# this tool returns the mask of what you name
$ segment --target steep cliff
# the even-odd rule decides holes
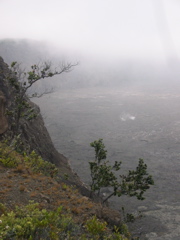
[[[0,134],[2,134],[7,130],[8,126],[8,122],[6,117],[5,116],[5,110],[6,102],[5,91],[6,93],[5,88],[3,82],[4,76],[5,78],[4,74],[6,70],[7,72],[7,65],[4,63],[2,58],[0,56]]]
[[[82,227],[85,221],[95,215],[100,219],[104,220],[112,226],[121,224],[121,219],[119,213],[111,209],[101,205],[101,199],[94,194],[92,194],[90,200],[90,192],[83,184],[77,175],[71,169],[68,160],[54,148],[50,137],[44,125],[44,122],[40,113],[39,107],[27,99],[28,102],[34,107],[37,114],[37,118],[30,120],[22,119],[20,135],[21,140],[27,147],[28,145],[30,151],[34,151],[40,155],[43,159],[56,165],[58,170],[58,174],[56,178],[43,176],[41,173],[33,173],[32,169],[26,166],[23,153],[20,155],[7,146],[7,150],[0,141],[0,183],[1,189],[0,194],[1,204],[5,204],[9,209],[13,209],[17,205],[26,205],[31,200],[37,202],[42,207],[48,209],[56,209],[57,206],[61,205],[68,211],[72,212],[73,216],[81,227],[83,229]],[[14,96],[12,94],[11,87],[7,81],[6,77],[10,70],[1,57],[0,58],[0,140],[12,136],[12,127],[13,125],[12,118],[6,114],[6,110],[12,109]],[[8,169],[6,165],[9,164],[9,159],[17,159],[18,164]],[[0,209],[0,217],[4,210]],[[108,235],[109,233],[109,229],[107,229]]]
[[[40,155],[43,159],[52,163],[59,167],[64,174],[68,174],[70,180],[75,182],[79,182],[79,178],[71,170],[67,158],[65,157],[56,150],[53,145],[47,129],[45,128],[43,119],[41,115],[39,107],[37,106],[29,100],[28,100],[35,110],[37,114],[36,118],[32,120],[27,120],[23,119],[23,124],[21,124],[21,139],[25,145],[29,148],[30,151],[34,151]],[[10,109],[14,100],[12,95],[11,86],[7,81],[6,77],[10,70],[9,70],[8,66],[0,56],[0,134],[1,140],[5,136],[11,135],[11,126],[14,124],[9,116],[5,114],[5,108]]]
[[[4,95],[2,91],[0,91],[0,134],[2,134],[6,131],[8,127],[8,123],[6,118],[5,115],[5,109],[6,97],[5,99]]]
[[[101,199],[94,194],[90,196],[90,192],[83,184],[75,173],[70,168],[67,158],[57,152],[53,145],[50,137],[44,124],[39,108],[27,98],[28,103],[34,108],[37,114],[37,118],[30,120],[22,119],[20,133],[20,139],[25,146],[29,148],[29,152],[34,151],[40,155],[43,159],[36,158],[32,165],[33,153],[29,155],[20,154],[11,147],[7,146],[4,142],[0,141],[0,215],[1,219],[0,232],[0,238],[5,239],[14,239],[14,236],[18,235],[17,239],[24,239],[26,233],[19,230],[28,228],[31,239],[38,239],[37,234],[38,229],[41,228],[41,233],[44,239],[63,239],[61,238],[45,238],[42,231],[47,230],[40,220],[40,225],[35,225],[39,220],[39,216],[31,216],[36,219],[32,224],[32,230],[30,230],[25,222],[26,214],[20,217],[19,212],[13,221],[18,221],[18,229],[14,230],[15,228],[12,223],[11,215],[7,215],[8,211],[15,211],[19,205],[23,210],[29,207],[28,203],[33,201],[39,206],[33,211],[40,211],[38,209],[42,209],[41,217],[44,212],[54,211],[53,214],[46,224],[50,227],[47,231],[51,231],[51,226],[54,230],[57,224],[51,221],[60,205],[63,209],[63,213],[71,214],[72,220],[76,223],[79,230],[74,233],[68,230],[68,234],[74,235],[71,239],[80,239],[81,233],[84,239],[86,233],[86,239],[92,239],[91,236],[96,235],[101,236],[102,233],[110,237],[106,239],[113,239],[117,234],[124,240],[129,240],[125,236],[118,233],[113,233],[114,225],[125,227],[121,223],[121,219],[119,213],[101,204]],[[13,122],[11,117],[5,112],[12,109],[14,97],[12,94],[11,87],[7,80],[7,75],[10,71],[7,65],[0,56],[0,140],[6,139],[11,139],[10,143],[14,140],[14,136],[12,137]],[[94,233],[94,225],[91,234],[91,228],[87,228],[88,221],[93,224],[97,225],[97,232]],[[62,230],[56,229],[53,234],[61,236]],[[51,174],[51,165],[58,175]],[[27,160],[32,161],[29,166]],[[54,164],[50,164],[42,160],[44,160]],[[104,228],[99,230],[99,226]],[[45,173],[46,169],[49,175]],[[130,236],[127,230],[127,236]]]

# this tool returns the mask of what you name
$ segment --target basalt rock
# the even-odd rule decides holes
[[[74,173],[70,166],[68,159],[63,155],[56,150],[53,144],[50,136],[46,128],[38,106],[32,102],[27,98],[28,103],[29,103],[36,113],[37,117],[31,120],[21,119],[20,130],[21,134],[20,135],[21,140],[27,148],[29,152],[34,151],[40,155],[44,160],[55,164],[59,169],[60,174],[59,176],[62,181],[67,184],[76,186],[83,196],[91,197],[94,201],[99,202],[102,200],[95,194],[90,194],[89,189],[85,186],[76,173]],[[9,71],[8,65],[4,63],[3,59],[0,56],[0,89],[2,93],[2,100],[4,105],[1,107],[2,111],[1,112],[3,117],[0,119],[4,119],[4,129],[0,135],[0,141],[4,136],[8,137],[12,133],[11,129],[13,122],[11,118],[7,116],[7,118],[4,114],[5,107],[11,110],[13,104],[12,104],[14,96],[12,94],[11,87],[8,83],[6,79],[6,75],[8,75]],[[68,180],[64,177],[65,175],[68,176]]]
[[[5,86],[4,82],[5,74],[7,73],[8,69],[8,68],[7,64],[4,63],[2,58],[0,56],[0,134],[3,134],[8,128],[8,121],[6,116],[5,115],[5,111],[7,100],[6,102],[7,94],[7,88]]]
[[[60,167],[61,170],[68,175],[71,181],[79,182],[79,178],[72,171],[69,165],[67,158],[58,152],[55,148],[53,144],[49,134],[44,124],[43,118],[42,118],[39,107],[33,103],[28,99],[30,105],[34,108],[37,115],[36,119],[30,120],[21,119],[21,141],[28,147],[29,151],[33,151],[33,150],[37,153],[45,160],[55,164],[56,166]],[[12,108],[13,97],[12,95],[11,86],[7,83],[6,77],[10,71],[7,64],[3,60],[0,56],[0,140],[5,136],[11,135],[11,129],[13,122],[11,118],[5,115],[5,108],[10,109]]]
[[[6,99],[3,94],[1,90],[0,93],[0,134],[3,134],[8,128],[8,123],[7,119],[5,115],[5,109]]]

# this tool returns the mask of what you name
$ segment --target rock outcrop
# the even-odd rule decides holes
[[[3,134],[8,128],[8,123],[7,119],[5,115],[6,99],[7,95],[7,91],[5,90],[6,88],[3,82],[5,77],[5,73],[8,71],[8,67],[7,64],[4,63],[2,58],[0,56],[0,134]]]
[[[54,147],[48,132],[44,124],[43,118],[41,116],[39,107],[27,99],[28,103],[32,105],[36,112],[37,116],[35,119],[31,120],[22,119],[21,126],[20,137],[22,142],[24,142],[26,146],[28,146],[30,151],[34,150],[36,152],[45,160],[55,164],[58,168],[59,176],[58,174],[57,182],[61,184],[61,183],[76,186],[79,191],[80,198],[89,201],[90,193],[89,189],[85,187],[78,176],[72,170],[66,157],[59,153]],[[5,108],[12,110],[14,96],[12,95],[11,86],[9,86],[5,76],[7,75],[9,70],[7,65],[0,56],[0,119],[0,141],[4,136],[6,137],[11,136],[11,127],[13,124],[11,117],[5,116]],[[103,208],[98,204],[98,209],[91,209],[94,215],[96,211],[97,216],[107,221],[110,225],[114,226],[115,224],[118,225],[120,221],[119,213],[107,208],[103,207]],[[41,191],[39,195],[41,199],[47,198],[45,200],[49,205],[52,194],[51,191],[49,197],[44,195],[44,189],[42,194]],[[91,194],[91,198],[98,203],[102,200],[95,194]],[[55,195],[59,194],[59,199],[61,198],[60,187],[56,183],[56,191]],[[41,181],[38,181],[38,188],[39,186]],[[20,195],[16,194],[19,200]],[[28,192],[24,191],[25,195]],[[90,208],[88,207],[85,211]],[[82,195],[87,197],[82,197]],[[69,200],[69,194],[68,197]],[[71,203],[71,201],[68,202]]]
[[[6,99],[3,94],[1,90],[0,93],[0,134],[3,134],[8,128],[8,123],[7,119],[5,115],[5,109]]]
[[[39,107],[33,103],[29,99],[29,102],[35,110],[37,114],[36,118],[32,120],[27,120],[23,119],[23,124],[21,124],[21,141],[28,146],[29,150],[32,151],[34,150],[37,153],[45,160],[55,164],[56,166],[60,167],[61,171],[65,174],[65,173],[69,175],[70,180],[76,182],[80,182],[78,177],[72,171],[69,165],[67,158],[58,152],[55,148],[52,142],[48,132],[44,124],[43,118],[41,116]],[[0,137],[2,138],[4,134],[11,134],[11,127],[13,123],[11,119],[5,116],[5,107],[10,110],[12,105],[13,99],[11,92],[11,86],[9,86],[7,81],[6,76],[10,70],[9,70],[8,66],[0,56]]]
[[[89,197],[90,193],[89,189],[85,186],[76,173],[74,173],[70,166],[68,159],[63,155],[56,150],[53,144],[50,136],[46,128],[38,106],[27,99],[28,103],[34,108],[37,116],[36,118],[31,120],[21,119],[21,125],[20,123],[21,132],[20,136],[21,140],[27,147],[30,152],[34,151],[40,155],[44,160],[50,162],[54,164],[58,167],[59,171],[59,178],[64,182],[68,184],[77,186],[82,194]],[[11,86],[7,83],[6,77],[10,71],[7,64],[3,60],[0,56],[0,89],[2,93],[3,97],[3,102],[6,103],[6,107],[8,110],[12,110],[13,103],[14,97],[11,90]],[[2,106],[2,115],[4,119],[4,129],[0,135],[0,140],[5,134],[7,138],[7,135],[11,136],[12,130],[11,132],[13,122],[11,118],[7,116],[7,119],[4,118],[4,109]],[[98,202],[101,200],[93,193],[91,197]],[[6,132],[4,131],[6,126]]]

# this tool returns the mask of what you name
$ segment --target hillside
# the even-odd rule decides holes
[[[78,228],[78,234],[73,238],[67,238],[70,239],[81,239],[82,234],[86,235],[85,239],[89,239],[90,234],[84,230],[83,225],[84,227],[89,219],[96,215],[101,222],[110,220],[111,228],[113,221],[114,223],[120,222],[119,214],[114,211],[107,208],[102,208],[101,204],[95,203],[87,197],[81,195],[77,188],[74,187],[59,180],[57,176],[51,177],[47,175],[51,175],[49,169],[46,171],[40,167],[38,160],[36,158],[36,167],[34,168],[31,164],[32,158],[27,161],[27,155],[25,158],[8,147],[1,143],[0,148],[0,191],[0,196],[1,200],[0,205],[0,218],[3,224],[0,225],[0,230],[2,235],[2,239],[7,239],[5,236],[9,235],[9,231],[6,231],[7,224],[12,232],[16,224],[14,226],[10,215],[10,211],[14,211],[16,220],[16,223],[18,217],[22,219],[22,216],[18,216],[15,209],[19,207],[23,213],[24,208],[31,204],[37,203],[39,211],[46,209],[47,211],[56,212],[58,207],[62,206],[62,212],[64,216],[69,216],[73,225],[71,235],[74,235],[74,228]],[[108,227],[105,233],[111,236],[111,231]],[[22,226],[24,223],[19,220],[19,226]],[[58,234],[59,238],[49,238],[52,239],[63,239]],[[41,228],[40,223],[38,223],[36,228]],[[25,235],[27,226],[25,225],[24,229]],[[16,236],[15,232],[19,233],[17,229],[13,234]],[[121,239],[119,238],[107,238],[110,239]],[[65,229],[61,229],[61,231],[65,231]],[[23,239],[18,237],[15,239]],[[33,238],[37,240],[41,238]],[[23,217],[25,221],[26,216]],[[42,239],[49,239],[48,237]],[[92,239],[98,239],[97,237]],[[22,236],[26,236],[22,234]]]
[[[89,198],[90,194],[89,190],[84,186],[77,175],[73,173],[66,158],[61,154],[57,152],[53,145],[49,135],[46,129],[38,107],[32,103],[27,99],[28,103],[34,108],[37,114],[37,118],[30,120],[22,119],[21,128],[21,133],[17,136],[12,137],[13,122],[11,116],[7,115],[7,110],[11,110],[14,105],[12,90],[6,79],[7,73],[9,73],[8,65],[0,57],[0,136],[1,140],[0,147],[0,198],[0,233],[1,239],[123,239],[128,239],[124,236],[117,232],[119,231],[129,236],[126,226],[121,222],[119,213],[101,205],[97,197],[94,196],[94,201]],[[23,149],[14,146],[19,140]],[[114,225],[117,225],[116,231],[113,234]],[[108,224],[106,226],[105,220]]]

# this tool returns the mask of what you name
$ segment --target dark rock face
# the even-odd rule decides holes
[[[76,173],[73,172],[69,164],[68,159],[57,151],[54,146],[47,130],[44,124],[43,118],[41,116],[39,107],[33,103],[28,99],[29,103],[35,110],[37,116],[34,120],[29,120],[21,119],[20,129],[21,135],[20,137],[22,142],[28,147],[29,151],[33,151],[33,150],[37,153],[45,160],[55,164],[59,170],[59,180],[69,185],[73,185],[78,188],[80,193],[85,196],[90,197],[90,193],[89,189],[85,186]],[[11,135],[11,130],[12,120],[4,115],[5,108],[12,109],[14,96],[12,94],[11,87],[5,79],[5,75],[9,70],[7,64],[6,65],[1,57],[0,58],[0,117],[0,141],[3,136]],[[96,202],[100,202],[102,199],[95,194],[91,194],[91,198]],[[64,178],[65,173],[67,177],[68,175],[68,179]],[[112,220],[114,218],[114,214],[113,216]],[[111,218],[107,221],[109,222]]]
[[[68,180],[69,184],[75,185],[79,188],[82,193],[89,196],[89,192],[83,184],[77,174],[72,171],[69,164],[68,159],[57,151],[54,146],[51,139],[49,134],[44,124],[43,118],[41,116],[39,107],[27,99],[29,103],[35,110],[37,116],[34,120],[29,120],[21,119],[20,129],[21,131],[21,137],[20,135],[21,140],[27,147],[30,152],[34,150],[38,154],[45,160],[55,164],[59,169],[59,176],[62,181],[65,181],[64,174],[68,175]],[[6,76],[10,71],[7,64],[3,60],[0,56],[0,93],[1,91],[0,100],[0,140],[5,136],[11,136],[12,132],[11,130],[13,122],[11,118],[4,115],[5,108],[12,109],[14,96],[12,94],[11,87],[6,80]]]
[[[40,155],[41,155],[44,160],[49,161],[59,166],[63,165],[68,163],[67,159],[61,154],[57,152],[57,151],[54,147],[48,132],[45,126],[44,127],[44,122],[40,113],[39,109],[36,105],[32,103],[36,109],[39,113],[35,120],[28,121],[24,121],[24,122],[21,127],[23,141],[27,144],[28,144],[30,151],[34,150]]]
[[[38,114],[38,116],[33,120],[28,121],[23,119],[21,126],[21,138],[23,142],[27,144],[30,151],[34,150],[41,155],[44,160],[49,161],[59,166],[63,166],[70,169],[67,159],[61,154],[57,152],[52,143],[51,139],[47,130],[45,126],[44,127],[44,122],[40,113],[39,107],[29,101],[33,106]],[[13,101],[13,96],[9,93],[11,93],[11,88],[5,79],[5,75],[9,72],[8,65],[4,63],[3,59],[0,56],[0,132],[1,138],[4,133],[9,134],[11,127],[12,121],[4,115],[5,111],[5,107],[10,108]]]
[[[6,131],[8,127],[8,123],[6,118],[5,115],[5,107],[6,99],[3,94],[1,90],[0,92],[0,134],[2,134]]]
[[[8,123],[7,119],[5,115],[6,100],[8,93],[7,95],[7,90],[4,83],[5,74],[8,70],[8,68],[7,64],[4,63],[2,58],[0,56],[0,134],[3,134],[8,128]]]

